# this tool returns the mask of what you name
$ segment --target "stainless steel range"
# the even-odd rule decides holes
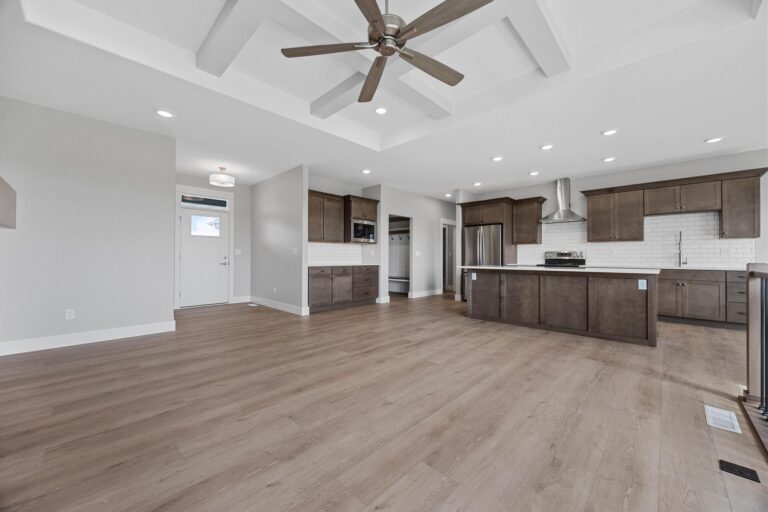
[[[546,251],[545,253],[544,264],[540,264],[536,266],[549,267],[582,267],[587,263],[583,252],[571,251],[566,251],[562,252],[556,251]]]

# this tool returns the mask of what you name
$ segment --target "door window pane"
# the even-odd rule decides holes
[[[216,237],[220,236],[220,217],[215,217],[192,215],[191,218],[191,235],[195,236]]]

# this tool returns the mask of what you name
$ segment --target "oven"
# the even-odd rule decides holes
[[[360,243],[367,243],[376,244],[376,222],[372,221],[352,218],[350,221],[351,225],[350,229],[351,235],[351,242]]]

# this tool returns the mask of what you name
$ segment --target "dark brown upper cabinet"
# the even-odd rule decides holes
[[[349,195],[344,197],[349,219],[355,219],[371,221],[377,221],[377,209],[378,201],[373,199]]]
[[[685,185],[651,188],[644,189],[644,215],[699,212],[704,211],[717,211],[721,209],[721,181],[713,181],[709,182],[697,183]]]
[[[465,226],[476,225],[501,224],[504,222],[504,202],[500,201],[492,201],[485,204],[467,205],[463,205],[463,217]]]
[[[721,238],[756,238],[760,236],[760,177],[748,177],[722,181],[722,195]]]
[[[643,241],[644,235],[643,190],[620,192],[588,196],[588,213],[587,217],[588,229],[588,241],[593,242],[628,241]]]
[[[534,197],[514,201],[513,240],[515,244],[542,244],[542,226],[541,222],[542,214],[542,204],[546,199],[542,197]]]
[[[308,241],[313,242],[340,243],[344,241],[344,201],[342,197],[310,190],[309,194],[308,215],[309,219],[308,234]]]
[[[642,223],[636,222],[633,203],[636,198],[626,195],[623,200],[610,199],[613,194],[642,194],[642,214],[647,215],[720,211],[721,238],[756,238],[760,236],[760,178],[768,169],[753,169],[740,171],[594,190],[582,191],[588,198],[589,212],[588,219],[588,241],[642,240],[642,235],[635,239],[632,234],[642,233]],[[619,231],[624,233],[616,233],[616,222],[620,224]],[[618,220],[614,208],[620,207]],[[622,212],[630,215],[625,220]]]
[[[460,205],[462,208],[462,222],[463,226],[472,226],[496,224],[502,224],[503,242],[502,259],[504,264],[516,263],[517,259],[517,252],[514,240],[514,209],[515,201],[507,197],[502,198],[464,203]]]

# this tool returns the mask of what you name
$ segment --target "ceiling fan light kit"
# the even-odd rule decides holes
[[[359,102],[368,102],[372,100],[378,87],[388,58],[398,53],[408,63],[448,85],[455,86],[464,78],[463,74],[432,58],[406,47],[409,40],[442,26],[466,15],[492,2],[494,0],[445,0],[410,23],[406,23],[402,18],[388,12],[388,1],[385,9],[386,13],[382,14],[376,0],[354,0],[358,7],[368,22],[368,42],[328,44],[282,49],[283,56],[291,58],[371,49],[379,53],[371,67],[358,99]]]

